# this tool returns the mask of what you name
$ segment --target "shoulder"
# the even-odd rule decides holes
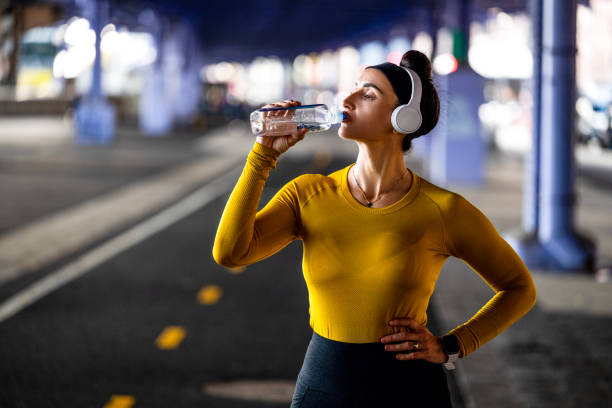
[[[425,179],[421,179],[422,186],[420,191],[431,200],[438,208],[441,216],[446,224],[464,225],[475,221],[488,223],[490,222],[483,212],[466,198],[462,195],[458,193],[436,185]]]
[[[303,188],[310,187],[340,187],[342,180],[342,176],[345,172],[346,168],[336,170],[331,173],[327,174],[316,174],[318,173],[311,174],[309,173],[300,175],[292,180],[298,186]]]
[[[334,179],[329,176],[321,174],[301,174],[293,179],[291,182],[295,184],[295,186],[302,189],[315,188],[325,186],[333,186],[336,184]]]
[[[460,194],[439,186],[421,177],[421,192],[439,208],[443,214],[465,205],[470,203]]]
[[[445,231],[445,238],[447,247],[452,255],[464,259],[476,246],[488,245],[498,243],[502,245],[500,236],[492,223],[482,211],[460,194],[438,186],[428,181],[424,181],[422,190],[438,207]]]
[[[343,170],[338,170],[328,175],[322,174],[302,174],[296,177],[286,184],[282,189],[291,188],[301,199],[305,200],[322,191],[329,190],[336,190],[340,185],[341,181],[340,174]]]

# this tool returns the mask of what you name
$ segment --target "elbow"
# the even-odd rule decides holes
[[[213,258],[218,265],[223,266],[227,268],[234,268],[240,266],[242,266],[234,262],[232,258],[228,256],[221,255],[215,254],[213,251]]]
[[[221,238],[216,237],[213,245],[212,252],[213,259],[218,264],[227,268],[233,268],[245,266],[249,264],[249,259],[247,254],[245,254],[237,249],[234,241],[229,239]]]
[[[238,266],[233,259],[231,252],[222,249],[222,246],[215,243],[213,247],[212,253],[214,261],[219,265],[229,268],[232,268]]]
[[[236,256],[231,250],[223,249],[228,247],[227,246],[214,244],[213,248],[212,253],[214,261],[219,265],[228,268],[233,268],[242,267],[248,265],[249,263],[245,257],[241,256]]]
[[[522,314],[524,314],[528,312],[535,306],[537,298],[537,293],[535,285],[532,281],[531,283],[527,284],[523,284],[509,288],[505,289],[509,292],[513,293],[513,302],[518,311]]]
[[[536,304],[537,298],[537,291],[535,285],[535,283],[532,287],[532,307]]]
[[[228,267],[228,260],[225,256],[213,251],[213,258],[214,260],[218,265]]]
[[[530,285],[526,287],[525,292],[525,301],[527,305],[528,306],[527,311],[531,310],[535,305],[537,300],[537,291],[535,285],[532,280]]]

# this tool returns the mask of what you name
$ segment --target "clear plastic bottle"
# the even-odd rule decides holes
[[[338,109],[334,109],[330,110],[325,104],[317,104],[313,105],[303,105],[288,107],[262,108],[251,113],[250,118],[252,132],[256,136],[277,136],[293,134],[298,130],[306,127],[311,132],[319,132],[327,130],[334,124],[340,123],[344,119],[344,115],[342,111]]]

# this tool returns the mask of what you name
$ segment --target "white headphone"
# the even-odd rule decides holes
[[[400,133],[405,134],[411,133],[419,129],[422,122],[422,116],[420,112],[420,105],[422,89],[420,78],[416,72],[408,68],[399,66],[408,72],[412,82],[412,88],[411,97],[408,103],[396,107],[392,113],[391,118],[391,122],[394,129]]]

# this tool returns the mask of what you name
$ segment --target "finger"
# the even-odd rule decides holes
[[[290,146],[287,142],[285,138],[278,138],[281,139],[281,145],[279,150],[283,152],[287,151],[288,150]]]
[[[273,108],[275,108],[284,107],[279,103],[271,103],[266,105],[261,109]],[[266,113],[265,111],[264,117],[268,117],[279,116],[279,112],[277,111],[267,111]]]
[[[411,332],[405,332],[407,331],[384,336],[380,339],[382,343],[385,343],[401,341],[425,341],[428,339],[424,335]]]
[[[408,336],[409,332],[399,332],[401,333],[397,333],[389,335],[384,336],[379,340],[383,343],[388,343],[393,342],[404,341],[409,340]]]
[[[391,344],[385,345],[385,350],[388,351],[395,351],[412,350],[416,350],[420,351],[427,350],[427,349],[423,343],[407,342],[402,342],[404,343],[395,344]],[[415,344],[418,344],[418,348],[415,348]]]
[[[297,133],[293,135],[289,138],[289,145],[292,146],[304,138],[304,136],[305,132],[302,132],[301,130]]]
[[[400,318],[398,319],[394,319],[389,322],[389,325],[394,326],[404,326],[408,327],[413,330],[422,330],[424,327],[411,318]]]
[[[398,353],[396,356],[397,359],[402,360],[409,360],[424,359],[428,356],[426,352],[418,351],[419,352],[414,351],[416,352],[408,353],[409,354],[403,353]]]

